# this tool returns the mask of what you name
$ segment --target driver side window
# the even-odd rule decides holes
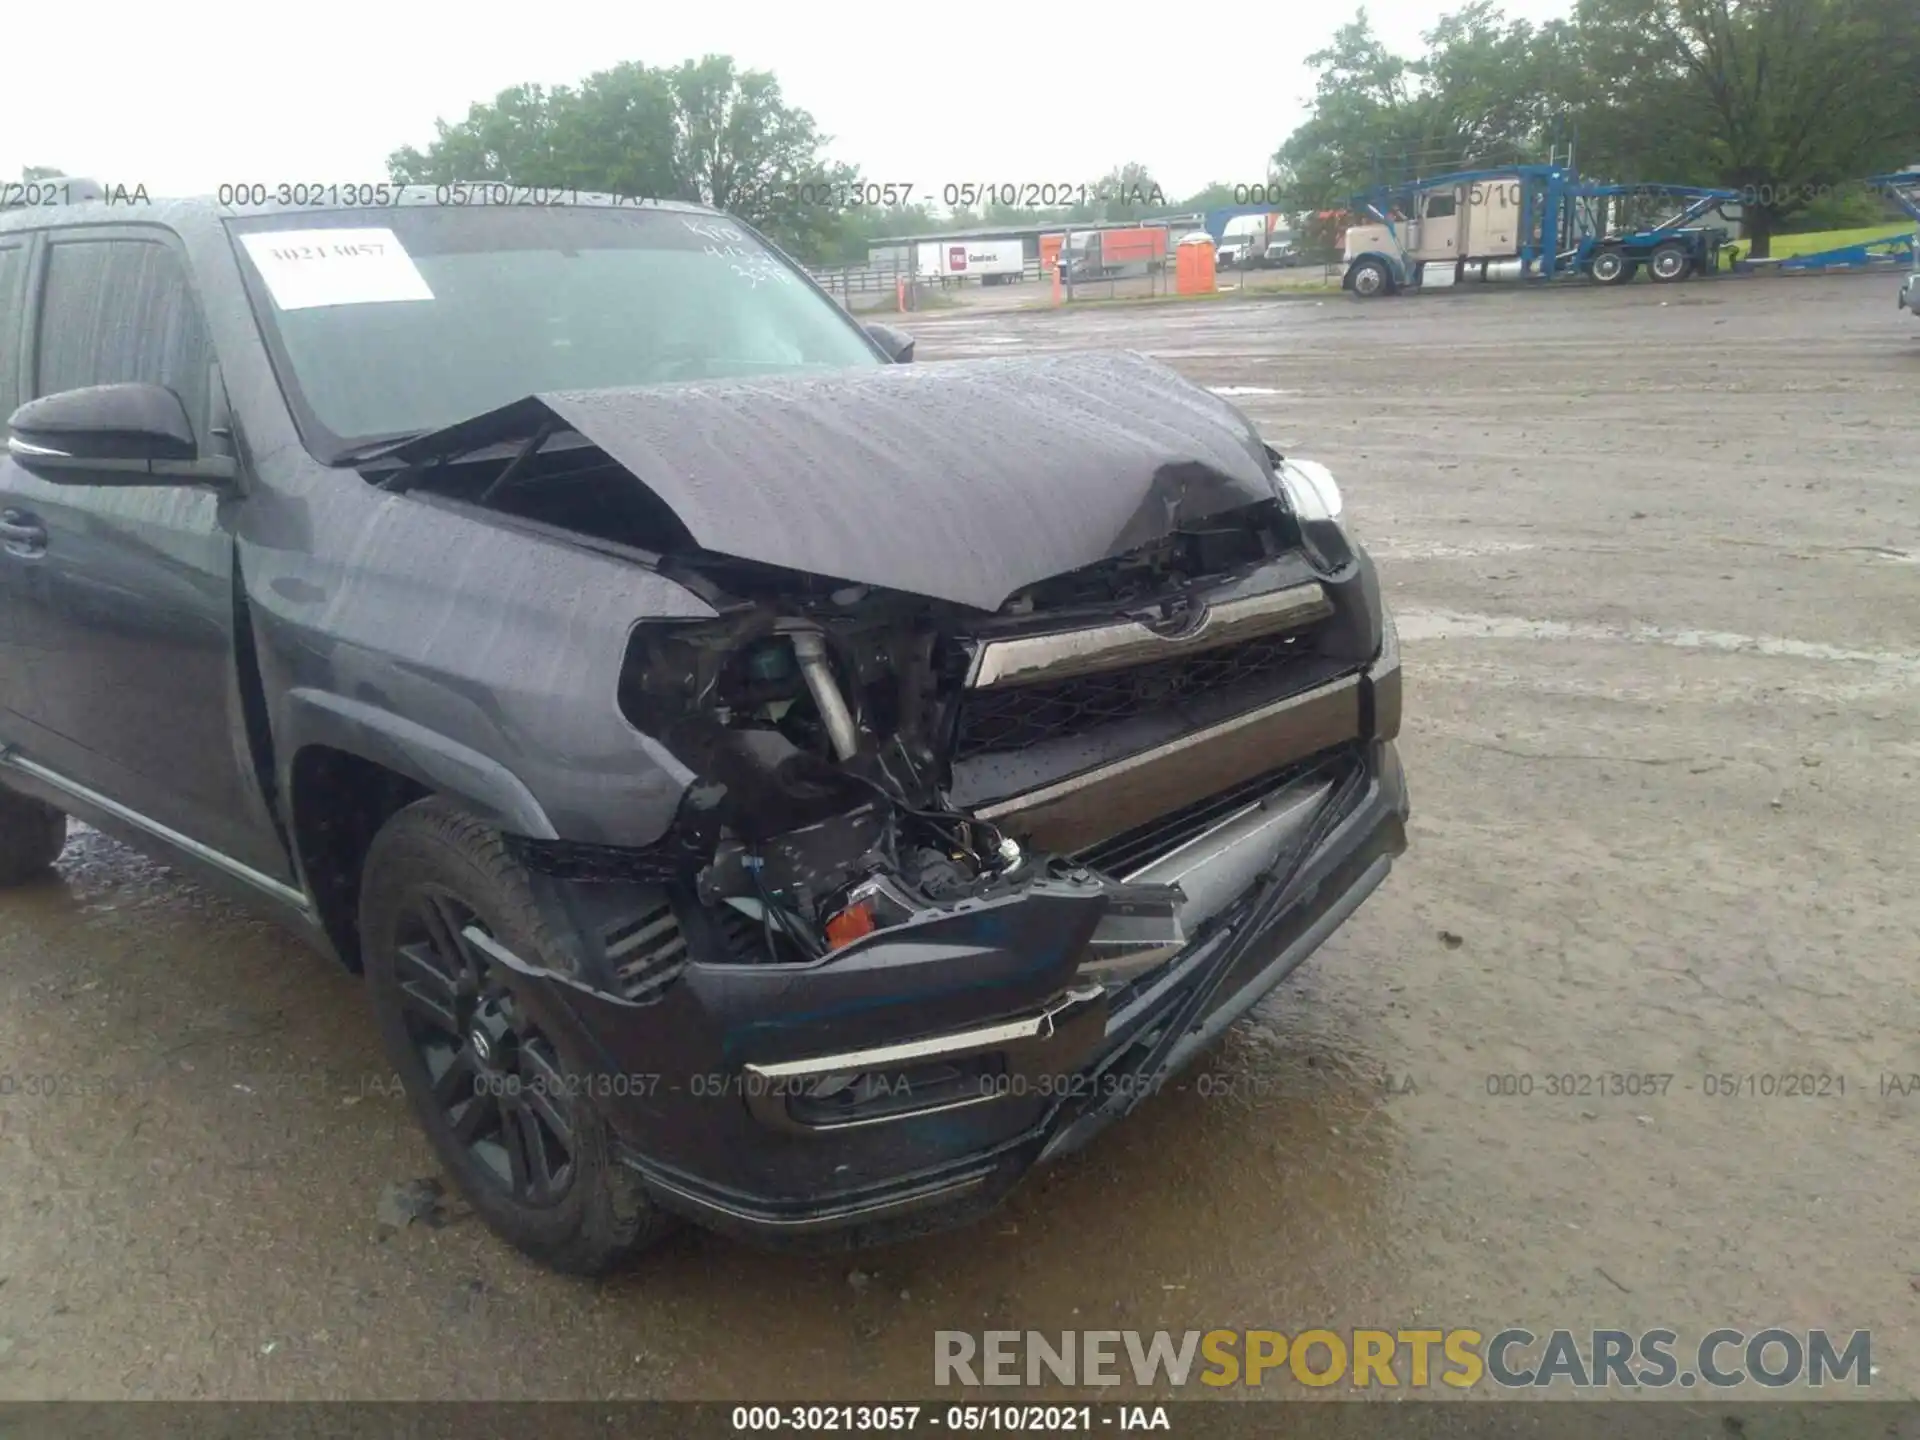
[[[50,248],[40,320],[34,394],[38,397],[80,387],[140,381],[165,386],[179,395],[198,434],[205,438],[211,346],[181,257],[158,240],[58,238]]]

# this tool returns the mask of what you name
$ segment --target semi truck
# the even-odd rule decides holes
[[[1737,191],[1674,185],[1613,185],[1584,182],[1566,165],[1529,165],[1500,170],[1466,171],[1378,189],[1355,198],[1350,207],[1362,218],[1345,232],[1343,286],[1364,299],[1414,288],[1436,288],[1460,283],[1587,276],[1606,284],[1623,283],[1645,268],[1653,280],[1667,284],[1716,267],[1730,236],[1726,227],[1701,223],[1703,217],[1740,199]],[[1679,205],[1675,212],[1648,226],[1628,224],[1629,203],[1651,199]]]
[[[1276,212],[1261,214],[1238,215],[1227,221],[1219,239],[1216,254],[1219,268],[1273,267],[1286,263],[1292,252],[1293,235],[1288,217]]]
[[[1070,232],[1064,247],[1068,262],[1068,276],[1075,282],[1117,279],[1146,274],[1165,262],[1169,247],[1167,226],[1159,225]]]
[[[1216,264],[1219,269],[1236,268],[1251,261],[1257,244],[1264,250],[1263,240],[1266,230],[1268,217],[1261,215],[1240,215],[1229,220],[1223,229],[1216,246]]]

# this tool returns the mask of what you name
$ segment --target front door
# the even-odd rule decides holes
[[[1427,192],[1419,197],[1420,209],[1417,235],[1414,243],[1413,258],[1422,261],[1450,261],[1458,258],[1459,200],[1457,188]]]
[[[289,877],[289,863],[253,781],[233,648],[235,607],[231,508],[242,501],[203,487],[90,483],[86,471],[64,471],[58,483],[32,474],[0,453],[0,508],[9,520],[0,554],[0,700],[5,740],[25,759],[276,880]],[[40,296],[24,393],[35,397],[95,384],[140,381],[166,385],[184,400],[205,454],[220,382],[183,255],[158,230],[87,227],[48,235],[35,266]]]

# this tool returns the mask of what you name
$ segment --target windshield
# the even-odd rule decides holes
[[[722,217],[654,208],[474,208],[403,206],[383,210],[285,216],[231,222],[247,270],[249,290],[290,402],[315,453],[337,455],[373,441],[438,429],[542,391],[617,387],[886,363],[850,318],[744,228]]]

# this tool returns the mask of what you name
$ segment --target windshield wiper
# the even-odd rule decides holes
[[[326,463],[331,467],[350,466],[357,467],[382,458],[428,433],[423,429],[376,438],[341,450],[330,456]]]
[[[402,460],[394,453],[427,436],[427,431],[415,435],[370,442],[349,451],[333,463],[365,465],[389,458],[399,460],[393,469],[371,482],[375,487],[401,494],[422,481],[429,470],[440,468],[455,459],[511,443],[486,438],[457,440],[441,432],[444,442],[410,459]],[[483,490],[476,501],[483,506],[492,502],[500,492],[519,481],[523,471],[547,442],[567,427],[550,414],[518,446],[507,465]]]
[[[484,506],[490,503],[500,492],[509,487],[544,445],[562,427],[556,419],[550,419],[541,423],[522,446],[511,461],[481,494],[478,503]]]

